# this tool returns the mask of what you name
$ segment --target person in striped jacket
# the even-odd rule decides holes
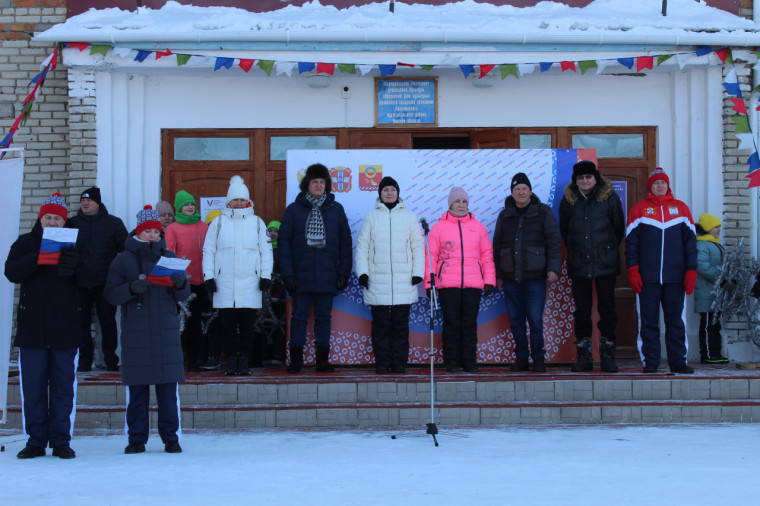
[[[626,232],[626,260],[631,288],[637,293],[637,306],[639,317],[638,345],[646,373],[657,373],[661,353],[659,320],[661,306],[665,323],[665,341],[670,372],[686,374],[694,372],[686,363],[687,349],[684,306],[685,296],[692,293],[696,283],[697,254],[695,228],[691,212],[685,203],[674,198],[670,188],[669,178],[662,168],[657,168],[648,176],[648,196],[633,206],[629,214]]]

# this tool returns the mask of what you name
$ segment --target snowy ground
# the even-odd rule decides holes
[[[552,427],[453,429],[440,428],[438,448],[423,431],[293,431],[199,432],[182,435],[183,455],[166,455],[158,437],[152,433],[146,454],[123,455],[124,435],[75,436],[72,442],[78,458],[67,462],[50,456],[24,461],[14,456],[24,445],[22,436],[0,433],[5,452],[0,453],[3,504],[82,504],[88,500],[103,504],[239,504],[378,505],[519,504],[648,505],[757,504],[760,488],[757,471],[760,467],[760,425],[718,425]]]

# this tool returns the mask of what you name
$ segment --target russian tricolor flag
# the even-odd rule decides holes
[[[147,278],[147,281],[155,285],[168,286],[174,287],[174,285],[170,278],[171,274],[184,274],[191,261],[186,259],[172,258],[164,257],[162,256],[157,263]]]
[[[75,245],[78,233],[78,229],[70,228],[45,227],[43,232],[38,261],[38,265],[58,265],[61,253],[61,249],[71,247]]]

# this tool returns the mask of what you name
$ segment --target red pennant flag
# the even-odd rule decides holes
[[[10,128],[10,131],[13,132],[17,131],[19,127],[21,122],[23,119],[25,115],[24,111],[21,111],[23,112],[19,115]]]
[[[746,175],[745,178],[747,178],[750,180],[748,188],[759,187],[760,187],[760,170],[756,170]]]
[[[90,46],[90,44],[86,42],[69,42],[69,44],[67,45],[77,48],[80,52],[85,50],[86,48]]]
[[[729,98],[729,99],[734,105],[733,110],[737,112],[742,114],[747,115],[747,111],[746,106],[742,98]]]
[[[640,71],[644,69],[653,69],[654,57],[648,56],[644,56],[636,58],[637,71]]]
[[[479,79],[482,78],[490,72],[495,66],[494,64],[491,64],[487,65],[480,65],[480,74]]]
[[[401,66],[412,67],[412,68],[416,66],[414,64],[410,64],[401,62],[397,62],[397,66]]]
[[[256,60],[252,59],[240,59],[239,61],[239,65],[241,69],[242,69],[247,73],[252,67]]]
[[[327,74],[332,75],[334,74],[335,64],[325,63],[319,63],[318,61],[316,69],[317,74]]]
[[[724,48],[722,49],[713,51],[715,52],[715,53],[720,59],[722,63],[725,63],[728,56],[729,50],[728,48]]]
[[[561,67],[561,71],[563,72],[567,70],[571,70],[575,72],[577,72],[576,67],[574,62],[570,61],[564,61],[560,62]]]
[[[173,54],[172,51],[167,48],[166,51],[156,51],[156,60],[158,60],[163,57],[166,56],[172,55]]]

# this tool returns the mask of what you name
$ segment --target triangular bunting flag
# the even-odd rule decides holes
[[[742,114],[747,115],[747,111],[746,106],[743,99],[741,98],[729,98],[729,99],[734,105],[733,110]]]
[[[636,58],[637,73],[645,69],[653,69],[654,62],[654,58],[650,56],[644,56]]]
[[[176,54],[177,62],[177,66],[181,66],[186,64],[192,56],[188,54]]]
[[[657,64],[658,66],[673,57],[672,53],[667,55],[658,55],[657,60]]]
[[[316,63],[306,62],[298,62],[298,66],[299,74],[303,74],[304,73],[313,71],[316,67]]]
[[[634,62],[634,58],[618,58],[617,61],[622,65],[628,68],[629,70],[633,68]]]
[[[586,61],[582,61],[578,62],[578,65],[580,69],[582,74],[586,74],[584,73],[591,68],[599,67],[598,66],[595,60],[587,60]]]
[[[329,63],[317,63],[316,68],[316,72],[319,74],[323,74],[334,75],[335,64]]]
[[[744,133],[735,134],[738,139],[739,139],[740,143],[737,149],[740,150],[749,150],[756,149],[754,141],[754,135],[750,132]]]
[[[489,64],[487,65],[480,65],[480,72],[479,79],[483,78],[486,75],[496,66],[493,64]]]
[[[748,158],[747,163],[750,167],[749,172],[754,172],[760,169],[760,159],[758,156],[758,152],[756,151]]]
[[[221,57],[217,57],[215,61],[214,72],[222,68],[230,69],[234,62],[234,58]]]
[[[522,76],[528,74],[532,74],[535,70],[536,65],[533,63],[526,63],[522,64],[517,64],[517,66],[520,76]]]
[[[726,61],[729,55],[729,49],[727,48],[722,48],[724,49],[716,50],[715,53],[720,59],[722,63],[726,63]]]
[[[173,54],[172,51],[167,48],[165,51],[156,51],[156,60],[158,60],[163,57],[172,55]]]
[[[468,76],[474,72],[474,65],[461,65],[459,66],[465,78],[470,77]]]
[[[274,66],[275,71],[276,75],[285,75],[289,77],[292,75],[293,71],[297,66],[296,62],[276,62]]]
[[[132,53],[133,49],[125,47],[114,47],[112,51],[112,54],[119,57],[120,58],[128,58],[131,53]]]
[[[390,76],[394,74],[396,69],[396,65],[378,65],[381,75],[381,77]]]
[[[255,61],[254,59],[239,59],[239,67],[244,70],[247,74],[252,67]]]
[[[260,69],[262,69],[269,77],[271,74],[271,72],[274,65],[274,60],[258,60],[256,64]]]
[[[141,63],[152,53],[151,51],[143,50],[138,50],[137,54],[133,60]]]
[[[397,66],[402,66],[414,68],[416,66],[413,64],[405,63],[401,62],[397,62]]]
[[[110,45],[91,45],[90,51],[90,55],[100,54],[105,57],[107,53],[110,48]]]
[[[577,72],[576,67],[574,62],[570,61],[562,61],[561,63],[560,61],[561,71],[564,72],[570,70]]]
[[[539,64],[540,70],[541,72],[545,72],[549,70],[553,64],[552,62],[540,62]]]
[[[68,41],[67,46],[73,47],[79,49],[80,52],[87,48],[90,44],[86,42],[69,42]]]
[[[504,79],[509,75],[513,75],[517,78],[519,78],[517,66],[516,64],[503,64],[499,65],[501,74],[501,78]]]
[[[749,117],[737,115],[735,116],[731,116],[731,120],[736,124],[736,128],[734,133],[746,133],[751,132],[749,125],[748,118]]]
[[[756,170],[746,175],[745,178],[751,179],[747,188],[760,187],[760,170]]]
[[[675,55],[680,69],[683,70],[684,68],[692,57],[692,55],[687,53],[680,53]]]
[[[737,82],[732,83],[728,82],[723,82],[723,86],[729,94],[734,95],[741,97],[741,91],[739,83]]]
[[[372,71],[375,67],[374,65],[370,64],[364,64],[360,65],[356,65],[356,67],[360,72],[362,76],[366,75]]]
[[[356,74],[356,66],[353,64],[338,64],[338,70],[341,72],[351,74]]]
[[[434,67],[434,65],[423,65],[419,67],[421,68],[421,69],[427,72],[431,71]]]
[[[697,56],[703,56],[712,52],[714,50],[708,46],[700,46],[695,51]]]

